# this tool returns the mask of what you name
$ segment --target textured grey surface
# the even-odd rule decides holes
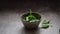
[[[42,21],[43,19],[46,19],[46,20],[51,20],[51,22],[50,22],[53,25],[53,27],[50,27],[48,29],[40,29],[40,28],[37,31],[25,31],[23,27],[24,27],[21,21],[21,15],[22,15],[22,13],[24,13],[24,12],[20,12],[19,14],[18,12],[15,12],[20,10],[4,10],[4,11],[9,11],[9,12],[2,12],[0,13],[0,34],[59,34],[59,31],[58,30],[60,26],[60,18],[59,17],[60,17],[60,15],[58,15],[58,13],[55,13],[55,12],[49,12],[47,11],[47,12],[42,12],[43,11],[43,9],[40,10],[39,8],[38,13],[40,12],[41,15],[42,17]],[[46,9],[44,9],[45,11]],[[40,24],[39,27],[40,27]],[[47,10],[48,10],[48,9]],[[50,11],[50,10],[49,10]],[[25,13],[26,13],[26,12]]]

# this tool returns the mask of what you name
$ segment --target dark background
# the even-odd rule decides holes
[[[11,9],[11,10],[16,9],[14,10],[19,9],[31,9],[36,10],[40,8],[47,7],[48,7],[52,10],[55,10],[60,8],[60,0],[0,0],[0,10]]]

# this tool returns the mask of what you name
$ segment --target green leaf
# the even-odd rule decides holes
[[[32,10],[30,8],[30,15],[32,15]]]
[[[35,16],[31,15],[30,15],[26,17],[26,21],[35,20],[37,18]]]
[[[48,24],[42,24],[42,28],[46,29],[50,26]]]
[[[36,18],[33,14],[32,16],[32,10],[30,8],[30,13],[27,17],[26,15],[26,21],[29,21],[34,20],[32,21],[36,20]]]
[[[26,15],[28,16],[25,16],[25,20],[23,21],[34,22],[39,21],[36,16],[35,17],[32,13],[32,10],[30,8],[30,12]]]
[[[49,21],[44,20],[42,24],[49,24],[51,22]]]

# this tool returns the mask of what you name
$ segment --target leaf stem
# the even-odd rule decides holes
[[[30,8],[30,15],[32,15],[32,10]]]

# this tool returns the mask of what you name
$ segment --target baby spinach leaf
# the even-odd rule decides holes
[[[50,21],[48,21],[44,20],[42,23],[42,28],[47,29],[49,26]]]
[[[26,21],[35,20],[37,18],[35,16],[31,15],[30,15],[26,17]]]
[[[28,21],[35,22],[37,18],[33,15],[31,10],[30,8],[30,13],[27,17],[26,15],[26,19],[25,17],[26,21]]]
[[[46,29],[50,26],[48,24],[42,24],[42,28]]]
[[[44,20],[42,24],[49,24],[51,22],[49,21]]]

